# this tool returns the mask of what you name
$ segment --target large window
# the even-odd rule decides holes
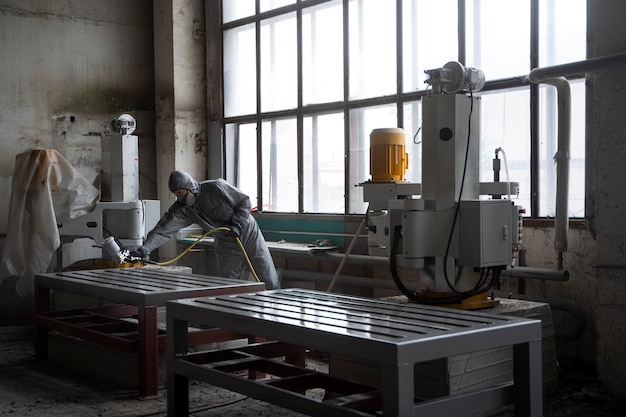
[[[514,7],[502,0],[408,0],[222,0],[223,102],[222,120],[227,161],[235,161],[231,181],[247,192],[264,212],[360,214],[367,210],[359,184],[369,180],[369,135],[374,128],[401,127],[405,130],[407,151],[409,155],[408,181],[421,182],[421,153],[421,99],[427,92],[425,70],[439,68],[451,60],[483,70],[487,81],[483,90],[475,94],[481,98],[480,139],[480,182],[493,181],[492,158],[499,149],[505,156],[507,176],[521,185],[517,203],[526,208],[526,215],[536,218],[555,216],[556,173],[554,159],[557,149],[557,98],[554,86],[529,84],[525,78],[532,69],[586,59],[586,0],[517,0]],[[572,90],[571,167],[569,211],[572,217],[584,217],[584,78],[570,78]]]

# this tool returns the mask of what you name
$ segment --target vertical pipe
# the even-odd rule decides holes
[[[543,68],[534,68],[528,76],[528,80],[534,84],[543,82],[557,87],[559,112],[558,117],[558,150],[554,158],[557,164],[557,192],[555,222],[555,248],[559,252],[567,252],[568,202],[569,174],[570,144],[570,131],[571,95],[569,83],[564,76],[580,73],[584,73],[626,65],[626,53],[615,54],[615,55],[593,58],[583,61]]]
[[[570,148],[571,110],[571,93],[569,83],[565,77],[559,77],[552,79],[546,80],[545,83],[556,86],[558,94],[557,98],[558,104],[558,142],[557,151],[554,157],[557,167],[556,202],[554,247],[557,252],[567,252],[568,246],[568,219],[569,215],[568,210],[569,172]]]
[[[525,294],[526,292],[526,278],[520,277],[518,279],[518,293],[521,294]],[[519,259],[518,264],[521,268],[526,266],[526,249],[520,249],[519,252]]]
[[[553,86],[557,88],[558,126],[558,142],[557,151],[554,157],[557,167],[556,203],[555,224],[555,232],[554,247],[557,252],[566,252],[568,247],[567,232],[568,234],[568,202],[569,180],[570,138],[571,114],[571,93],[569,83],[565,77],[559,77],[544,79],[539,78],[534,71],[529,74],[529,80],[534,83],[542,82]]]

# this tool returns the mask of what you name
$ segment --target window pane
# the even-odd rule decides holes
[[[439,0],[436,4],[437,14],[446,18],[444,19],[433,19],[433,2],[429,0],[404,0],[402,13],[403,27],[402,51],[403,55],[403,90],[407,92],[426,89],[424,82],[427,78],[424,70],[442,67],[446,63],[458,58],[458,37],[457,0]]]
[[[517,75],[526,74],[530,71],[530,0],[517,0],[513,8],[510,1],[492,0],[474,0],[467,2],[467,65],[483,70],[488,81]]]
[[[246,17],[251,16],[255,14],[255,0],[228,0],[222,1],[223,17],[223,22],[225,23]]]
[[[422,157],[422,148],[421,144],[422,138],[421,134],[422,118],[422,110],[421,101],[404,104],[404,120],[405,142],[405,149],[408,155],[408,168],[405,175],[405,179],[409,182],[417,183],[421,183],[422,179],[421,169]]]
[[[243,124],[238,126],[238,150],[237,154],[238,188],[249,196],[253,207],[258,204],[257,187],[257,180],[258,176],[257,167],[256,124]]]
[[[504,155],[499,152],[498,156],[501,160],[500,181],[506,182],[507,170],[510,182],[518,182],[520,188],[519,197],[512,196],[515,203],[526,209],[526,215],[530,215],[530,136],[529,89],[520,89],[501,92],[485,93],[481,95],[480,142],[480,182],[494,182],[494,175],[492,161],[495,156],[496,149],[502,148]]]
[[[223,40],[224,48],[223,56],[224,62],[224,111],[226,118],[238,115],[256,113],[256,68],[255,35],[254,25],[251,24],[225,31]]]
[[[349,213],[365,213],[367,205],[363,200],[363,196],[362,187],[353,187],[371,179],[369,160],[370,136],[372,130],[379,128],[397,127],[397,114],[395,105],[382,106],[355,109],[350,112],[350,160],[349,187],[351,192],[349,202]]]
[[[298,212],[298,169],[296,119],[287,120],[273,120],[262,123],[262,147],[263,175],[263,197],[264,209],[269,211],[292,212]]]
[[[539,53],[540,66],[548,66],[577,61],[586,59],[586,0],[548,0],[539,2],[540,30],[539,38],[540,42]]]
[[[303,74],[303,105],[307,104],[338,101],[343,99],[343,53],[342,4],[341,0],[334,1],[303,10],[303,64],[302,68]]]
[[[349,4],[350,74],[350,98],[355,99],[380,96],[396,93],[396,45],[395,2],[375,0],[351,0]]]
[[[278,8],[295,3],[295,0],[260,0],[260,11],[263,12],[274,9]]]
[[[554,217],[556,212],[556,191],[557,181],[554,157],[558,149],[558,126],[557,95],[555,87],[542,85],[540,89],[540,105],[542,110],[540,116],[540,201],[540,216]],[[571,95],[570,162],[569,189],[568,209],[570,217],[584,217],[585,179],[584,181],[585,166],[585,89],[584,80],[579,80],[571,83]]]
[[[345,177],[344,120],[343,113],[338,113],[304,118],[304,188],[303,192],[304,202],[304,211],[314,213],[332,213],[341,214],[345,213],[344,195]]]
[[[291,13],[263,21],[261,25],[261,109],[263,112],[295,108],[297,104],[297,57],[296,14]]]

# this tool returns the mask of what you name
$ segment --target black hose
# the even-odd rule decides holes
[[[481,288],[487,280],[489,273],[485,271],[481,272],[481,277],[473,289],[465,292],[456,291],[454,295],[443,297],[421,297],[416,294],[405,286],[400,277],[397,268],[397,252],[399,245],[401,234],[401,226],[396,226],[393,239],[389,262],[391,274],[394,282],[403,295],[410,300],[418,303],[431,305],[450,304],[458,303],[467,298],[487,291],[493,287],[496,282],[500,279],[500,275],[504,267],[497,267],[491,268],[493,275],[486,288]]]

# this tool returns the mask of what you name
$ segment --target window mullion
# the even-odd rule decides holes
[[[263,193],[263,154],[262,131],[261,106],[261,49],[260,45],[261,41],[261,22],[257,20],[255,24],[255,31],[256,75],[256,133],[257,165],[257,193],[258,207],[262,210],[265,205]],[[258,15],[260,8],[260,0],[256,0],[256,14]]]
[[[530,188],[530,217],[538,217],[539,213],[540,186],[539,185],[540,159],[539,130],[540,115],[539,117],[539,85],[534,83],[530,85]],[[539,0],[531,0],[530,33],[530,67],[529,72],[533,69],[538,67],[539,63]]]
[[[458,30],[458,59],[460,63],[466,64],[466,49],[467,51],[466,42],[466,7],[465,2],[468,0],[458,0],[458,20],[457,24]]]
[[[403,32],[402,11],[403,11],[402,4],[402,0],[396,0],[396,59],[397,97],[397,127],[403,128],[404,124],[404,112],[403,103],[400,99],[403,92],[403,48],[402,36]]]
[[[344,119],[344,155],[345,159],[344,170],[344,213],[348,214],[350,210],[350,134],[350,123],[349,100],[349,73],[350,69],[349,64],[349,0],[343,0],[343,75]]]
[[[298,212],[301,213],[304,211],[304,166],[303,133],[304,129],[303,124],[303,114],[302,110],[303,106],[303,50],[302,17],[302,9],[298,8],[296,12],[296,21],[297,41],[296,45],[297,55],[297,118],[296,122],[297,142],[297,166],[298,172],[297,176],[298,180]]]

